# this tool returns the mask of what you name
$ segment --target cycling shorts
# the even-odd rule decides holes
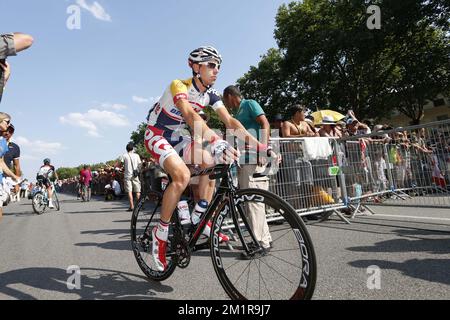
[[[40,175],[38,175],[37,178],[37,180],[42,182],[43,185],[47,188],[49,188],[51,185],[51,183],[49,179],[44,176]]]
[[[173,155],[177,155],[181,157],[185,163],[189,163],[191,157],[190,155],[193,142],[192,141],[191,136],[173,131],[163,130],[152,126],[148,126],[145,135],[145,145],[147,150],[155,159],[163,169],[165,160]]]

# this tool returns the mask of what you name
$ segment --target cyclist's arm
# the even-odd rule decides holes
[[[250,145],[255,146],[259,148],[263,147],[263,145],[247,131],[241,123],[241,122],[231,116],[228,111],[225,107],[221,107],[216,110],[217,113],[222,122],[224,123],[227,129],[231,129],[235,130],[235,133],[238,138],[244,141],[249,141]]]
[[[199,127],[201,130],[201,134],[205,140],[209,141],[220,138],[214,131],[209,128],[205,122],[191,106],[187,99],[179,99],[176,104],[177,107],[181,112],[185,121],[193,130],[195,135],[198,135],[198,132],[195,132]],[[194,137],[194,139],[200,138],[202,137]]]

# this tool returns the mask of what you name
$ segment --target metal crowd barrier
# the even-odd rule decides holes
[[[341,209],[351,210],[352,218],[363,209],[373,213],[366,205],[394,205],[450,208],[450,120],[383,132],[376,132],[370,135],[348,137],[340,139],[328,139],[331,152],[314,156],[309,149],[312,141],[323,144],[323,140],[315,138],[272,139],[273,143],[279,144],[279,148],[283,161],[277,174],[271,177],[270,190],[291,204],[300,216],[322,213],[325,217],[329,217],[330,213],[335,213],[348,224],[349,222],[341,213]]]

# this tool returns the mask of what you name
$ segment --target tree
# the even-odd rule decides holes
[[[281,67],[284,58],[281,52],[275,48],[271,48],[266,54],[262,56],[260,61],[257,67],[252,66],[249,71],[237,81],[240,89],[246,98],[256,100],[263,108],[269,119],[277,113],[284,113],[291,105],[297,101],[298,91],[290,91],[289,79],[285,75]]]
[[[386,117],[396,107],[417,122],[421,115],[423,103],[426,99],[433,99],[437,93],[448,92],[449,80],[449,22],[450,2],[442,0],[367,1],[353,0],[346,1],[314,0],[306,0],[281,6],[276,17],[275,37],[280,49],[270,49],[257,67],[251,67],[249,72],[239,79],[244,94],[260,100],[268,110],[280,110],[293,101],[303,102],[313,109],[323,109],[330,108],[343,112],[352,108],[358,116],[378,118]],[[382,14],[382,25],[380,30],[369,30],[366,23],[369,16],[366,11],[370,4],[380,5]]]
[[[145,132],[147,128],[147,124],[143,122],[139,124],[137,129],[131,133],[131,137],[130,138],[133,143],[134,143],[136,152],[142,158],[148,158],[151,156],[150,155],[147,151],[145,145]]]

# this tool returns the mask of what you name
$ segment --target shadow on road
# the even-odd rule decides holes
[[[113,250],[119,250],[132,251],[131,244],[132,243],[128,240],[129,241],[113,241],[102,243],[89,242],[85,243],[79,243],[75,244],[76,246],[83,247],[97,247],[102,249]]]
[[[450,233],[436,230],[406,229],[392,230],[393,234],[397,234],[400,238],[376,243],[372,246],[364,246],[347,248],[347,250],[356,252],[397,253],[423,253],[449,256],[450,252]],[[401,263],[379,260],[364,260],[351,262],[350,265],[361,268],[366,268],[373,265],[377,265],[382,269],[394,269],[400,271],[407,276],[433,282],[437,282],[450,285],[450,259],[413,259]]]
[[[75,299],[91,300],[98,299],[102,300],[123,299],[121,300],[160,299],[156,297],[158,293],[168,293],[173,291],[172,287],[148,280],[146,277],[129,273],[112,270],[91,268],[81,268],[80,289],[69,290],[67,286],[67,281],[71,284],[76,283],[73,279],[74,273],[67,273],[66,270],[55,268],[28,268],[11,271],[0,274],[0,293],[14,299],[25,300],[50,299]],[[56,292],[64,295],[49,296],[49,293],[39,293],[39,296],[33,295],[35,291],[34,289]],[[66,294],[73,294],[72,298]],[[20,289],[21,286],[27,289]]]
[[[414,278],[436,283],[440,283],[450,285],[450,259],[412,259],[404,262],[395,262],[380,260],[362,260],[351,262],[350,265],[354,267],[366,269],[371,266],[377,266],[382,270],[390,269],[399,271],[404,275]]]

